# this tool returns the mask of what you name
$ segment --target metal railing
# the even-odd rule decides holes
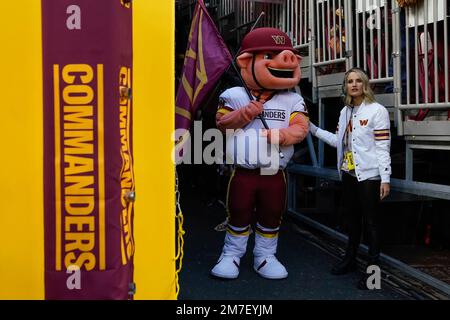
[[[379,94],[394,93],[394,63],[392,58],[395,41],[393,34],[392,13],[397,4],[396,0],[319,0],[309,2],[315,7],[311,13],[312,39],[311,44],[313,53],[312,58],[314,69],[312,78],[314,87],[320,92],[323,87],[335,86],[335,90],[325,96],[337,96],[341,94],[339,86],[342,82],[345,71],[354,66],[359,67],[367,71],[371,84],[377,84]],[[392,97],[387,104],[394,106],[394,98]],[[316,94],[315,101],[319,98],[320,94]]]
[[[295,48],[308,48],[310,44],[310,17],[309,13],[310,5],[310,0],[287,0],[286,5],[286,11],[284,29],[283,29],[290,37]]]
[[[265,17],[261,21],[259,27],[268,27],[281,28],[283,23],[282,10],[283,5],[278,3],[272,3],[258,2],[250,0],[236,0],[236,8],[237,18],[236,23],[238,28],[249,25],[254,22],[262,11],[266,12],[265,13]]]
[[[222,0],[217,4],[218,6],[218,15],[219,19],[228,15],[234,12],[235,10],[235,5],[234,7],[235,1],[233,0]]]
[[[314,53],[312,57],[314,66],[332,65],[346,60],[345,53],[348,46],[348,42],[345,37],[346,37],[345,30],[349,30],[348,20],[343,18],[347,16],[346,14],[349,1],[339,0],[319,0],[315,1],[310,1],[313,17],[312,31],[313,35],[312,42]]]
[[[280,1],[272,1],[264,2],[266,1],[243,0],[223,0],[217,2],[219,25],[219,30],[222,30],[221,19],[234,14],[234,27],[233,31],[236,32],[236,36],[238,41],[244,36],[248,26],[252,25],[256,20],[261,12],[265,11],[265,16],[257,27],[268,27],[281,28],[284,23],[283,12],[284,6],[284,2]]]
[[[448,0],[425,0],[416,6],[408,8],[398,14],[398,40],[401,47],[400,54],[396,62],[398,72],[396,82],[399,93],[397,97],[397,103],[398,131],[399,135],[433,135],[447,136],[450,140],[450,107],[449,92],[450,88],[449,75],[449,52],[448,27],[449,13]],[[432,125],[429,130],[423,130],[424,124],[419,122],[429,120],[436,122],[440,128],[435,132]]]
[[[366,70],[372,83],[376,83],[393,81],[393,68],[392,53],[394,42],[392,23],[392,9],[397,6],[396,0],[373,0],[365,1],[359,0],[355,2],[356,6],[353,11],[356,28],[355,31],[355,57],[354,61],[356,66]]]

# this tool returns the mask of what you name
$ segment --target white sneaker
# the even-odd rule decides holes
[[[222,254],[214,268],[211,270],[211,274],[214,276],[227,279],[235,279],[238,277],[239,273],[240,258],[236,256],[224,255]]]
[[[267,255],[269,256],[255,257],[254,260],[254,270],[261,276],[268,279],[283,279],[288,277],[288,273],[286,269],[278,260],[274,255]]]

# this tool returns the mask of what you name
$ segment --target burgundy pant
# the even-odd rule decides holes
[[[255,214],[256,221],[262,226],[268,228],[275,228],[279,227],[286,203],[286,182],[284,172],[280,170],[274,175],[261,175],[259,169],[252,170],[237,168],[230,180],[227,201],[227,206],[231,225],[237,227],[244,227],[253,222],[253,214]]]

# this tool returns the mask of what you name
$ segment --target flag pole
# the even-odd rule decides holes
[[[236,59],[241,49],[241,47],[239,47],[239,48],[236,52],[231,63],[232,66],[240,81],[250,100],[251,101],[255,100],[254,99],[249,89],[245,83],[239,70],[236,65]],[[265,118],[264,118],[263,114],[259,114],[258,117],[266,130],[270,130]],[[265,15],[264,11],[262,11],[253,25],[249,32],[251,32],[256,26],[261,18]],[[280,157],[280,158],[284,159],[284,154],[282,153],[280,149],[278,150]]]

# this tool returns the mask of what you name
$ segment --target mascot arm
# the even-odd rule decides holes
[[[251,101],[248,105],[241,109],[235,110],[230,112],[224,109],[219,109],[216,115],[216,124],[218,128],[222,131],[229,129],[235,129],[242,128],[250,122],[256,117],[263,111],[263,104],[258,101]]]
[[[288,128],[278,129],[279,134],[279,145],[284,146],[292,145],[301,142],[305,138],[308,133],[309,129],[309,122],[306,116],[302,113],[298,113],[290,120]],[[271,136],[271,132],[276,129],[272,129],[267,132],[268,139],[270,143],[277,143]]]

